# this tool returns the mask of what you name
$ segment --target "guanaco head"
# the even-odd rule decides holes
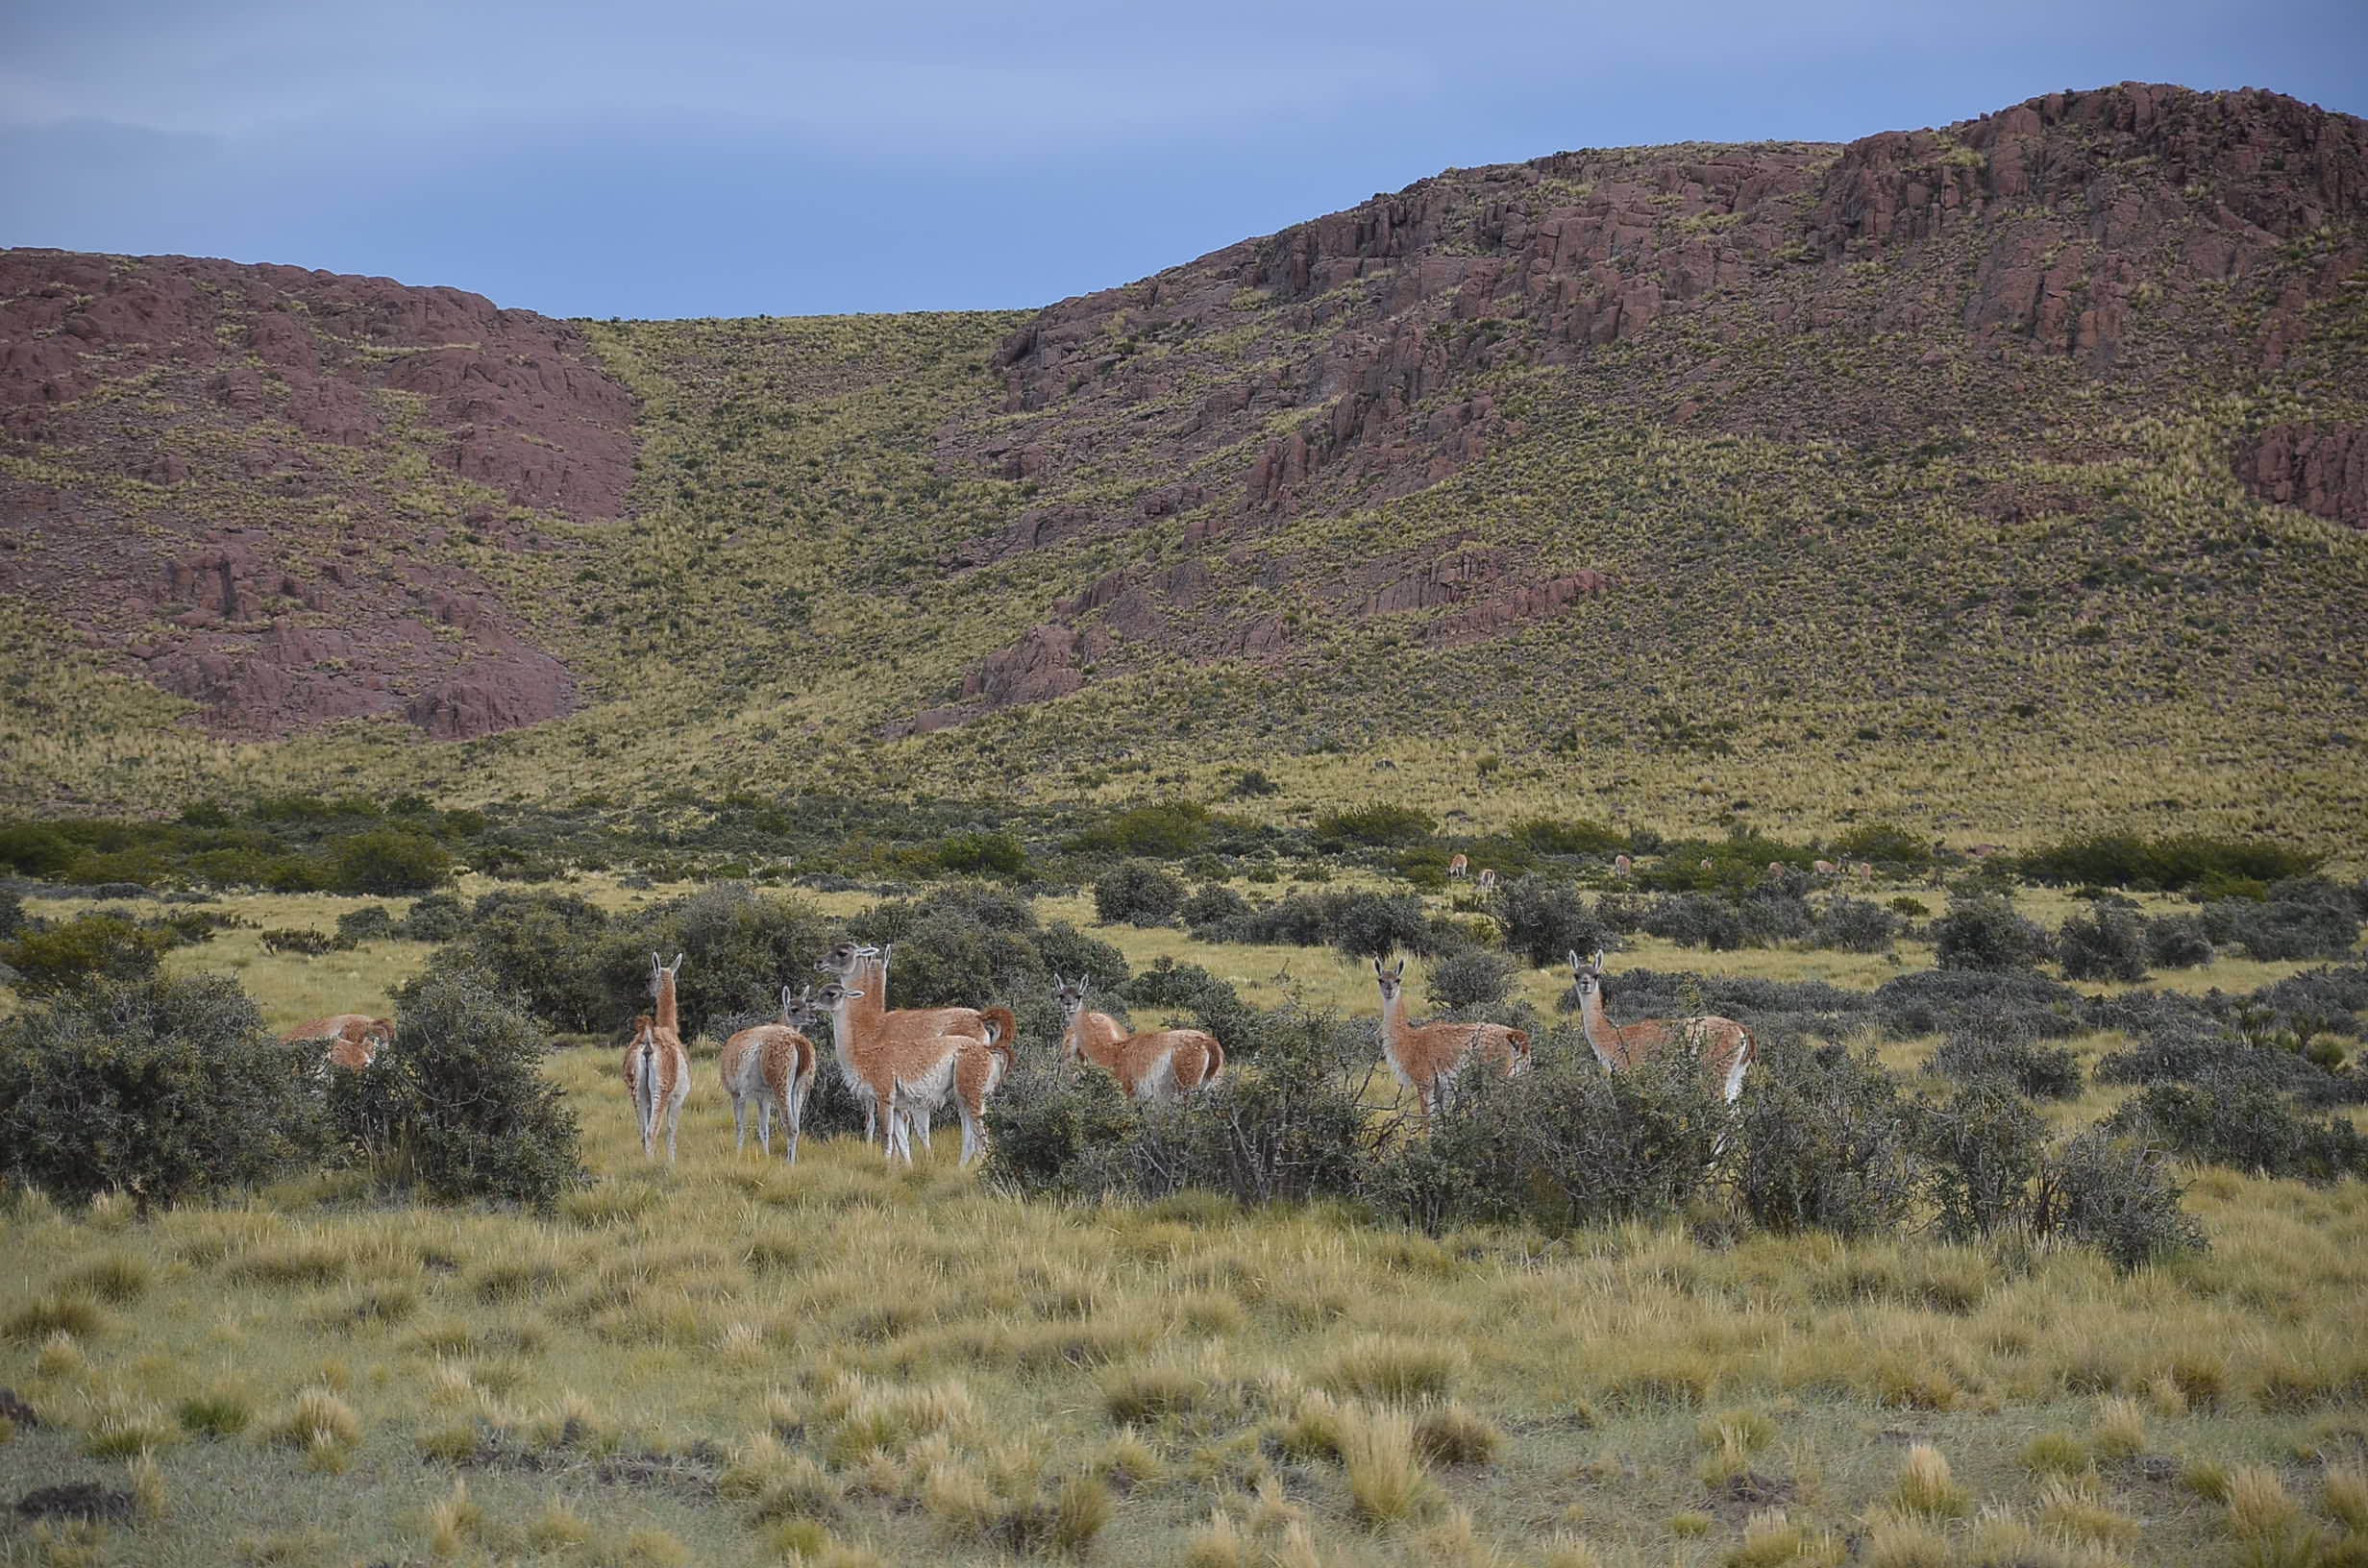
[[[858,967],[863,961],[879,953],[879,949],[851,940],[843,940],[831,947],[817,967],[820,971],[833,975],[842,982],[850,981],[855,976]]]
[[[683,964],[685,954],[678,952],[672,965],[664,965],[659,954],[654,951],[651,955],[652,966],[649,987],[650,995],[654,999],[660,995],[664,984],[677,980]]]
[[[1077,1015],[1085,1011],[1085,999],[1094,993],[1094,976],[1082,972],[1074,981],[1064,981],[1057,973],[1051,980],[1051,998],[1061,1012],[1061,1028],[1068,1033],[1068,1025],[1077,1022]],[[1069,1062],[1077,1060],[1077,1038],[1073,1035],[1068,1035],[1068,1042],[1061,1053]]]
[[[818,1021],[827,1017],[833,1004],[820,999],[812,986],[794,992],[784,985],[781,999],[781,1019],[784,1024],[802,1033],[810,1032]],[[825,990],[832,989],[826,983]]]
[[[1384,1006],[1395,1000],[1401,990],[1406,961],[1401,957],[1393,965],[1386,968],[1380,959],[1371,960]]]
[[[395,1021],[391,1018],[372,1018],[366,1033],[380,1048],[390,1045],[395,1035]]]
[[[866,992],[858,990],[850,990],[837,981],[829,981],[812,992],[808,1002],[818,1016],[831,1014],[841,1003],[864,997]]]
[[[1604,953],[1599,949],[1588,960],[1584,962],[1574,948],[1567,953],[1576,991],[1582,1002],[1598,997],[1602,987]]]

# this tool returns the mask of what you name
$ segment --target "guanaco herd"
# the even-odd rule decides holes
[[[787,1161],[797,1159],[802,1120],[821,1063],[811,1031],[827,1018],[837,1069],[866,1114],[866,1139],[910,1165],[914,1139],[928,1149],[931,1123],[950,1100],[962,1125],[961,1162],[970,1164],[986,1149],[985,1108],[1016,1063],[1016,1017],[1002,1006],[889,1010],[886,1004],[891,949],[849,942],[833,946],[817,968],[829,977],[819,987],[781,988],[779,1020],[741,1030],[726,1040],[717,1064],[721,1085],[733,1109],[736,1151],[744,1151],[752,1112],[762,1155],[770,1157],[775,1118],[782,1124]],[[1170,1100],[1214,1087],[1225,1070],[1226,1052],[1213,1034],[1177,1027],[1130,1033],[1109,1014],[1090,1009],[1092,981],[1054,974],[1052,994],[1064,1019],[1057,1059],[1107,1071],[1124,1093],[1142,1102]],[[1531,1067],[1531,1038],[1523,1031],[1495,1023],[1407,1018],[1404,959],[1371,961],[1381,1003],[1382,1054],[1425,1118],[1434,1114],[1461,1073],[1473,1065],[1511,1077]],[[1615,1026],[1604,1010],[1604,953],[1585,959],[1567,954],[1586,1041],[1604,1069],[1622,1072],[1675,1047],[1692,1050],[1727,1104],[1738,1099],[1758,1049],[1748,1029],[1726,1017],[1650,1018]],[[685,955],[668,964],[651,954],[652,1013],[637,1016],[621,1065],[646,1158],[654,1158],[661,1126],[668,1161],[676,1160],[678,1128],[692,1078],[690,1056],[679,1033],[677,985]],[[310,1021],[283,1038],[325,1041],[328,1065],[364,1069],[394,1035],[393,1020],[353,1013]]]

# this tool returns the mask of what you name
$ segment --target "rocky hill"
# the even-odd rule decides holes
[[[0,252],[0,585],[11,661],[67,643],[59,693],[17,682],[18,786],[49,799],[344,777],[446,793],[576,794],[591,784],[790,791],[816,777],[962,792],[1108,793],[1135,769],[1185,788],[1250,765],[1337,796],[1390,761],[1397,792],[1485,815],[1548,797],[1600,814],[1831,821],[1873,811],[2009,832],[2045,817],[2212,822],[2324,836],[2367,803],[2359,611],[2368,582],[2368,124],[2273,95],[2126,85],[1857,142],[1597,150],[1445,175],[1129,284],[1026,314],[568,325],[450,291],[228,263]]]

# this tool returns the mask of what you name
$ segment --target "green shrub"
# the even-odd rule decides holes
[[[1258,1032],[1256,1010],[1245,1003],[1232,986],[1197,965],[1177,964],[1164,954],[1125,987],[1123,994],[1131,1005],[1184,1015],[1191,1025],[1211,1032],[1226,1049],[1229,1060],[1255,1052]],[[1055,972],[1071,977],[1082,971],[1055,968]]]
[[[1597,822],[1583,820],[1566,822],[1537,817],[1515,823],[1508,836],[1537,854],[1572,856],[1585,855],[1610,856],[1629,848],[1628,836]]]
[[[1331,944],[1351,958],[1385,958],[1396,951],[1436,952],[1442,944],[1418,898],[1411,894],[1386,894],[1363,892],[1331,895],[1326,902],[1326,922]]]
[[[1491,915],[1500,928],[1506,948],[1540,969],[1560,966],[1571,950],[1585,955],[1609,945],[1610,931],[1573,886],[1534,874],[1523,876],[1502,886]]]
[[[2214,838],[2199,834],[2150,840],[2122,834],[2097,836],[2037,850],[2018,858],[2017,871],[2030,880],[2127,888],[2145,887],[2172,890],[2194,888],[2210,876],[2253,879],[2266,883],[2307,874],[2318,863],[2317,857],[2265,841]]]
[[[315,1153],[320,1124],[308,1090],[316,1080],[317,1045],[284,1044],[264,1029],[259,1011],[232,980],[215,975],[177,980],[152,977],[125,981],[96,980],[72,994],[0,1022],[0,1159],[11,1176],[72,1203],[119,1188],[144,1208],[203,1190],[267,1180]]]
[[[1137,1121],[1136,1111],[1107,1072],[1068,1067],[1045,1053],[1024,1052],[988,1107],[989,1150],[985,1167],[988,1176],[1030,1194],[1098,1195],[1098,1168],[1090,1166],[1088,1158],[1125,1139]]]
[[[388,1184],[418,1187],[443,1200],[498,1199],[547,1211],[581,1179],[576,1118],[558,1086],[541,1071],[549,1037],[534,1020],[474,976],[430,972],[407,983],[395,997],[401,1028],[365,1072],[334,1072],[330,1081],[332,1123]]]
[[[431,837],[406,829],[381,828],[352,835],[329,845],[330,886],[343,893],[381,895],[425,893],[451,880],[451,857],[443,845]]]
[[[1230,888],[1219,883],[1211,883],[1196,891],[1181,906],[1180,915],[1186,926],[1196,934],[1202,930],[1248,914],[1250,906],[1243,896]]]
[[[711,1021],[728,1014],[752,1012],[771,1017],[777,1009],[780,987],[794,977],[817,976],[813,965],[831,941],[831,923],[802,898],[760,894],[745,884],[722,884],[610,920],[594,950],[601,992],[590,1027],[613,1030],[649,1007],[650,955],[688,955],[678,981],[678,1000],[683,1036],[713,1032]],[[900,946],[896,956],[900,996],[907,954]]]
[[[2263,902],[2228,898],[2206,904],[2203,919],[2206,931],[2213,942],[2232,942],[2257,961],[2346,957],[2360,939],[2361,921],[2349,893],[2332,882],[2312,877],[2277,883]]]
[[[1872,1057],[1855,1058],[1837,1046],[1809,1049],[1788,1042],[1770,1042],[1736,1110],[1737,1126],[1723,1158],[1742,1209],[1756,1223],[1778,1232],[1822,1227],[1846,1236],[1889,1235],[1905,1223],[1916,1193],[1906,1125],[1894,1080]]]
[[[1838,838],[1834,847],[1838,858],[1862,861],[1912,870],[1920,869],[1930,864],[1933,857],[1930,843],[1899,827],[1886,823],[1870,823],[1852,828]]]
[[[1201,850],[1211,832],[1212,821],[1205,807],[1185,800],[1143,804],[1125,810],[1076,839],[1075,848],[1160,859],[1179,859]]]
[[[505,890],[479,897],[461,936],[432,957],[432,968],[445,972],[472,968],[519,999],[537,1017],[555,1029],[580,1033],[618,1027],[639,1008],[629,1006],[620,1012],[601,970],[609,922],[607,913],[577,895],[545,891],[516,892]]]
[[[1126,923],[1141,926],[1157,926],[1172,920],[1185,901],[1186,890],[1182,881],[1148,861],[1129,860],[1113,869],[1096,883],[1093,890],[1098,920],[1102,924]]]
[[[1709,893],[1687,892],[1654,897],[1643,911],[1640,926],[1646,933],[1686,945],[1725,952],[1755,944],[1755,936],[1739,906],[1730,899]]]
[[[25,925],[24,904],[21,897],[12,890],[0,889],[0,943],[13,939]]]
[[[26,996],[54,996],[100,986],[133,984],[156,975],[163,953],[179,943],[173,933],[109,914],[93,912],[61,923],[24,928],[13,941],[0,943],[0,966],[16,971],[15,988]]]
[[[2049,949],[2046,935],[2040,928],[2018,914],[2006,894],[1992,891],[1957,895],[1948,913],[1934,923],[1939,968],[1992,972],[2030,968]]]
[[[398,927],[393,912],[382,905],[367,905],[341,914],[337,920],[337,934],[342,943],[349,946],[364,942],[387,939],[395,935]]]
[[[1515,974],[1514,963],[1503,955],[1477,947],[1447,956],[1431,965],[1425,979],[1427,1000],[1442,1012],[1468,1015],[1500,1008],[1507,1000]]]
[[[2157,919],[2146,923],[2147,962],[2154,968],[2180,969],[2208,965],[2214,958],[2214,948],[2201,919],[2190,916],[2170,916]]]
[[[1813,941],[1816,946],[1854,953],[1883,953],[1893,949],[1900,921],[1892,912],[1872,901],[1838,895],[1829,901],[1815,920]]]
[[[2368,1138],[2342,1117],[2316,1119],[2302,1115],[2281,1094],[2256,1077],[2208,1067],[2190,1084],[2157,1083],[2146,1086],[2101,1125],[2110,1134],[2136,1138],[2189,1159],[2273,1176],[2326,1183],[2348,1175],[2368,1177]]]
[[[2166,1160],[2137,1139],[2116,1139],[2100,1129],[2089,1129],[2050,1151],[2044,1160],[2033,1202],[2034,1232],[2094,1247],[2122,1270],[2207,1249],[2203,1226],[2181,1208],[2182,1191]]]
[[[989,875],[1016,881],[1024,879],[1029,873],[1025,849],[1017,837],[1007,832],[974,832],[950,835],[942,841],[935,853],[936,863],[945,870],[965,875]]]
[[[36,879],[53,878],[64,870],[77,857],[80,851],[62,832],[47,823],[0,823],[0,866],[17,874]]]
[[[2073,916],[2064,921],[2057,934],[2057,957],[2067,978],[2078,980],[2111,980],[2129,982],[2143,980],[2147,973],[2147,934],[2144,920],[2124,904],[2100,900],[2086,917]]]
[[[1476,1070],[1460,1074],[1425,1139],[1403,1141],[1369,1173],[1366,1198],[1379,1213],[1435,1234],[1455,1224],[1521,1220],[1550,1230],[1678,1210],[1704,1188],[1728,1116],[1695,1056],[1683,1050],[1667,1052],[1630,1071],[1606,1072],[1567,1038],[1537,1051],[1538,1066],[1516,1078]]]
[[[1319,841],[1358,844],[1380,848],[1416,844],[1432,836],[1437,821],[1426,813],[1412,807],[1384,803],[1339,809],[1320,816],[1314,825]]]
[[[2010,1089],[1986,1078],[1963,1084],[1946,1104],[1918,1107],[1911,1122],[1915,1148],[1927,1162],[1928,1194],[1936,1214],[1937,1228],[1946,1238],[1963,1240],[2011,1228],[2029,1218],[2032,1182],[2039,1170],[2043,1126],[2036,1113]]]
[[[434,943],[449,942],[461,935],[469,922],[466,908],[456,896],[443,893],[424,894],[415,900],[397,927],[396,934],[407,940]]]

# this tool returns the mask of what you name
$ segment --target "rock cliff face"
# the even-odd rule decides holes
[[[980,662],[954,703],[925,715],[924,727],[1076,690],[1087,665],[1117,672],[1149,659],[1284,655],[1289,630],[1241,591],[1329,570],[1253,547],[1296,514],[1344,514],[1438,484],[1527,432],[1495,390],[1509,371],[1559,366],[1609,378],[1678,427],[1862,441],[1993,420],[2012,424],[2016,369],[2037,357],[2116,384],[2171,383],[2199,368],[2279,368],[2368,261],[2357,222],[2368,206],[2368,125],[2273,94],[2129,85],[2041,98],[1945,129],[1882,134],[1846,145],[1675,146],[1561,154],[1523,164],[1452,172],[1131,284],[1054,305],[1009,337],[996,355],[1005,388],[999,415],[941,438],[940,466],[1025,482],[1046,498],[1004,537],[972,541],[950,557],[956,568],[1187,522],[1157,566],[1123,568],[1082,588],[1011,648]],[[1591,566],[1545,576],[1447,540],[1317,587],[1324,615],[1357,620],[1420,611],[1426,640],[1477,640],[1566,613],[1616,586]],[[2362,521],[2363,444],[2358,428],[2278,428],[2233,458],[2257,495],[2356,526]],[[1909,369],[1972,366],[1941,398],[1888,397],[1812,359],[1754,381],[1739,362],[1836,330],[1876,344]],[[2298,246],[2317,248],[2245,333],[2221,334],[2210,299],[2292,260]],[[1131,494],[1106,482],[1113,472],[1147,477]],[[2010,517],[2025,503],[2003,494],[1986,508]]]
[[[557,548],[537,520],[618,516],[632,475],[634,403],[571,327],[453,289],[188,257],[123,258],[24,250],[0,253],[0,429],[10,451],[32,459],[0,475],[0,591],[27,596],[164,689],[203,704],[210,726],[231,736],[268,737],[348,717],[397,713],[436,738],[474,737],[568,712],[576,685],[564,663],[537,647],[524,618],[445,547],[462,537],[510,551]]]

